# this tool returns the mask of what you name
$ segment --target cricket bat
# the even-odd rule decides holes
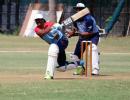
[[[82,10],[78,12],[70,17],[66,19],[62,22],[62,25],[65,26],[69,25],[77,20],[82,17],[91,12],[89,10],[87,7]]]

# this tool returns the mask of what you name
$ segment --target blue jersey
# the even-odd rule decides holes
[[[83,18],[76,21],[76,26],[78,29],[78,30],[80,33],[85,32],[94,33],[92,34],[97,33],[98,33],[98,28],[97,28],[95,19],[89,14],[83,17]]]
[[[59,30],[55,29],[52,29],[49,33],[42,36],[40,37],[48,43],[51,44],[52,43],[56,43],[57,44],[59,40],[63,38],[64,37],[65,37],[63,33]]]
[[[92,43],[97,44],[99,39],[99,31],[97,25],[96,27],[96,22],[94,18],[89,14],[86,15],[82,18],[76,21],[74,25],[75,25],[75,28],[76,26],[78,30],[81,35],[80,36],[81,42],[83,40],[92,41]],[[91,33],[91,35],[90,36],[86,36],[82,34],[85,32]]]
[[[36,31],[34,32],[38,33],[40,30],[41,29],[46,29],[48,27],[52,27],[51,31],[43,35],[41,34],[37,34],[38,35],[45,41],[50,44],[54,43],[57,44],[59,40],[61,40],[65,38],[66,37],[64,33],[62,33],[60,25],[55,24],[52,22],[48,22],[50,21],[46,22],[41,26],[36,26],[34,30]]]

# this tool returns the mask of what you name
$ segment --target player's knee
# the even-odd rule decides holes
[[[98,51],[98,49],[96,45],[94,44],[92,44],[92,51]]]
[[[48,51],[48,55],[53,56],[57,56],[59,52],[59,47],[55,44],[51,44]]]

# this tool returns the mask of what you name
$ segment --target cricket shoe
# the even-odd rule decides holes
[[[75,69],[77,70],[72,74],[75,75],[84,75],[85,73],[85,68],[83,66],[79,66]]]
[[[66,69],[69,70],[71,70],[77,68],[78,64],[77,61],[73,62],[71,62],[67,61],[66,65]]]
[[[99,70],[97,69],[93,69],[92,74],[94,76],[98,76],[99,74]]]
[[[50,76],[49,72],[47,72],[44,78],[44,79],[49,80],[53,79],[53,76]]]
[[[57,66],[56,69],[57,71],[64,72],[66,71],[66,66]]]
[[[51,76],[45,76],[44,79],[49,80],[53,79],[53,77]]]
[[[67,60],[65,66],[57,66],[56,69],[57,71],[64,72],[67,70],[69,70],[77,68],[78,64],[77,66],[77,62],[69,62]]]
[[[65,72],[67,70],[71,70],[77,68],[77,65],[73,64],[67,64],[69,65],[61,66],[56,67],[56,70],[61,72]]]

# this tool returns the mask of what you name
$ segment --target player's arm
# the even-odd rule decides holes
[[[81,36],[89,36],[93,34],[89,32],[83,32],[79,34],[83,35]]]

